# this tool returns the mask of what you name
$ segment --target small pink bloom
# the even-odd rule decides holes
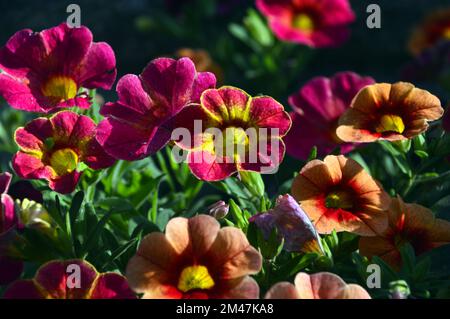
[[[292,127],[285,139],[288,154],[299,159],[306,160],[313,146],[317,146],[319,158],[327,155],[334,150],[337,146],[341,146],[341,153],[344,154],[349,152],[354,148],[354,144],[349,143],[345,143],[337,137],[336,130],[339,118],[350,106],[352,100],[355,96],[362,88],[375,82],[371,77],[362,77],[352,72],[343,72],[337,74],[330,78],[322,77],[317,77],[311,80],[307,83],[296,93],[289,97],[289,103],[295,111],[290,113],[293,123]]]
[[[14,230],[17,225],[17,217],[15,211],[15,207],[13,199],[7,194],[12,177],[10,173],[0,173],[0,194],[1,198],[0,209],[0,285],[5,285],[15,280],[20,276],[23,270],[23,262],[13,259],[8,256],[8,248],[14,237]]]
[[[350,32],[349,25],[355,20],[355,16],[352,10],[348,0],[257,0],[256,3],[258,9],[268,18],[270,27],[278,38],[285,41],[303,44],[312,47],[333,47],[338,46],[347,40]]]
[[[217,89],[209,89],[202,93],[199,104],[191,105],[183,109],[174,120],[174,127],[181,130],[186,129],[190,138],[183,136],[175,142],[181,149],[188,150],[187,161],[192,172],[197,178],[207,181],[215,181],[222,180],[239,171],[273,172],[284,159],[285,147],[282,139],[290,129],[291,120],[281,104],[271,97],[266,96],[252,97],[242,90],[234,87],[226,86]]]
[[[170,121],[182,108],[191,103],[198,102],[201,93],[206,89],[214,87],[216,82],[215,76],[211,73],[205,72],[198,73],[193,62],[188,57],[177,60],[166,58],[159,58],[150,62],[140,75],[127,74],[119,80],[116,88],[120,100],[114,103],[108,103],[102,107],[101,112],[106,118],[99,124],[97,139],[107,152],[118,159],[129,160],[138,160],[155,153],[167,144],[170,139],[172,130]]]
[[[136,296],[129,286],[125,278],[119,274],[113,273],[98,273],[96,269],[86,261],[80,260],[68,260],[64,261],[52,261],[40,267],[35,276],[32,280],[23,280],[17,281],[10,285],[4,295],[4,299],[135,299]],[[77,283],[76,273],[79,269],[79,283]]]
[[[1,248],[2,239],[6,234],[8,232],[17,224],[17,219],[15,213],[15,207],[13,199],[7,194],[11,181],[12,177],[10,173],[0,173],[0,194],[1,198],[0,213],[0,246]]]
[[[310,275],[306,273],[298,273],[295,279],[295,285],[288,282],[281,282],[276,284],[270,288],[265,297],[267,299],[371,299],[371,298],[367,291],[359,285],[353,284],[347,284],[338,276],[332,273],[324,272],[323,272]]]
[[[13,158],[13,167],[20,177],[28,179],[45,179],[49,181],[50,188],[60,193],[73,193],[81,174],[77,169],[79,164],[83,162],[92,169],[99,169],[106,168],[114,164],[115,160],[106,154],[95,138],[96,124],[88,117],[68,111],[62,111],[49,118],[39,118],[30,122],[24,127],[17,129],[15,135],[15,140],[20,149]]]
[[[90,104],[88,94],[79,92],[79,88],[92,89],[100,88],[109,90],[116,79],[116,63],[113,49],[105,42],[94,43],[91,31],[87,27],[71,28],[64,22],[58,26],[38,32],[27,29],[19,31],[11,37],[7,43],[0,51],[0,68],[4,73],[0,74],[0,95],[14,108],[26,111],[48,113],[57,108],[72,107],[88,108]]]

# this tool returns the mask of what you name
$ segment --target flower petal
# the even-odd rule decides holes
[[[236,228],[230,227],[225,227],[220,230],[212,246],[208,253],[209,257],[214,263],[211,269],[220,269],[218,275],[224,279],[232,279],[241,277],[246,275],[255,274],[259,272],[262,266],[262,258],[260,253],[250,245],[247,239],[242,231]]]
[[[91,293],[90,299],[136,299],[136,295],[134,293],[130,288],[124,276],[114,273],[102,273],[95,282],[95,286]]]
[[[295,286],[292,284],[288,282],[281,282],[272,286],[267,292],[265,296],[265,299],[300,299],[300,297]]]

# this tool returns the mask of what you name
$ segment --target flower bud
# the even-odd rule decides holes
[[[208,207],[207,211],[208,215],[212,216],[213,217],[218,220],[222,219],[228,214],[229,210],[229,205],[228,205],[223,201],[222,200],[215,203]]]

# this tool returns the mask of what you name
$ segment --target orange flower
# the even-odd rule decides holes
[[[385,140],[394,141],[410,139],[427,130],[429,121],[437,120],[442,116],[444,111],[438,98],[427,91],[416,88],[411,83],[399,82],[394,84],[381,83],[368,86],[362,89],[354,99],[349,109],[341,116],[336,133],[340,139],[346,142],[373,142],[377,140]]]
[[[212,217],[205,215],[200,215],[190,219],[182,218],[174,218],[167,224],[165,234],[155,232],[148,235],[143,239],[136,254],[129,262],[126,274],[130,284],[136,291],[143,294],[143,298],[168,299],[203,299],[207,298],[220,299],[224,298],[247,299],[259,298],[259,287],[255,280],[248,276],[259,272],[262,265],[262,258],[259,252],[249,244],[243,232],[237,228],[227,227],[220,229],[219,223]]]
[[[409,42],[409,49],[414,55],[418,55],[426,49],[432,47],[441,41],[450,41],[450,7],[445,9],[440,9],[433,12],[427,16],[421,25],[419,25],[413,33]]]
[[[310,275],[306,273],[298,273],[295,279],[295,285],[288,282],[281,282],[274,285],[266,294],[265,299],[371,299],[371,298],[367,291],[359,285],[353,284],[347,284],[338,276],[332,273],[324,272]]]
[[[436,219],[430,210],[422,206],[415,204],[405,204],[400,197],[393,199],[388,213],[389,223],[389,227],[383,232],[376,237],[361,237],[359,244],[359,249],[361,254],[370,258],[375,255],[380,257],[396,269],[400,268],[402,263],[399,249],[403,243],[410,243],[418,255],[442,245],[450,243],[450,222],[440,219]]]
[[[178,58],[187,57],[191,59],[195,63],[196,69],[200,72],[209,72],[213,73],[216,77],[219,84],[223,83],[223,71],[221,67],[214,62],[207,50],[200,49],[182,48],[175,53]]]
[[[314,160],[306,164],[294,180],[292,187],[292,195],[301,205],[312,221],[319,233],[331,233],[334,229],[338,232],[345,231],[353,232],[360,235],[373,236],[387,228],[387,217],[386,212],[390,203],[390,197],[374,179],[355,161],[342,156],[330,156],[325,157],[324,161]]]

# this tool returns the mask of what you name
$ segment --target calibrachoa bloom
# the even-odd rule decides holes
[[[314,47],[332,47],[340,45],[348,39],[350,33],[349,24],[355,20],[355,16],[352,10],[348,0],[257,0],[256,4],[259,10],[268,18],[271,29],[279,39],[291,42],[299,43]]]
[[[378,233],[377,237],[361,237],[359,245],[360,253],[366,257],[378,256],[393,266],[398,269],[401,265],[402,261],[399,249],[403,244],[408,243],[412,245],[417,255],[421,254],[439,246],[450,243],[450,222],[445,220],[435,218],[432,212],[428,209],[420,205],[404,203],[400,197],[393,199],[388,213],[389,223],[389,227],[383,232]]]
[[[410,139],[427,130],[429,121],[433,121],[438,119],[442,116],[444,111],[438,98],[425,90],[415,88],[412,84],[404,82],[399,82],[394,84],[381,83],[368,86],[361,90],[353,101],[351,107],[344,113],[340,119],[336,133],[341,140],[348,142],[373,142],[377,140],[383,140],[394,141]]]
[[[182,139],[174,142],[181,148],[189,151],[187,161],[192,173],[201,180],[214,181],[222,180],[239,171],[273,172],[281,162],[284,156],[285,148],[282,138],[288,131],[291,125],[291,120],[280,103],[268,96],[252,97],[242,90],[234,87],[222,87],[218,89],[210,89],[205,91],[200,98],[200,105],[192,105],[185,108],[180,112],[175,121],[177,128],[187,130],[187,138],[180,130]]]
[[[27,29],[19,31],[9,39],[5,47],[0,50],[0,68],[4,73],[0,74],[0,93],[11,106],[17,109],[33,112],[49,112],[57,108],[77,106],[81,108],[88,108],[90,104],[88,93],[80,91],[80,88],[91,89],[101,88],[110,89],[116,78],[116,63],[114,53],[111,47],[104,42],[94,43],[92,34],[89,29],[83,26],[78,28],[70,28],[65,22],[58,26],[38,32]]]
[[[4,299],[135,299],[136,296],[129,286],[125,278],[117,273],[98,273],[94,266],[83,260],[67,260],[65,261],[52,261],[40,267],[32,280],[20,280],[15,282],[10,285],[4,294]],[[79,273],[79,277],[73,276]]]
[[[440,9],[428,15],[425,20],[415,31],[412,35],[409,45],[410,51],[414,54],[418,55],[426,49],[431,47],[435,45],[441,41],[450,41],[450,8],[445,9]]]
[[[350,106],[352,100],[355,96],[362,88],[375,82],[371,77],[362,77],[352,72],[343,72],[337,74],[330,78],[322,77],[317,77],[308,82],[296,93],[289,97],[289,103],[295,111],[290,113],[292,120],[292,127],[285,138],[287,151],[288,154],[300,159],[306,160],[312,147],[316,145],[319,157],[327,155],[339,145],[341,148],[341,153],[346,154],[354,148],[353,144],[345,143],[337,137],[336,130],[339,118]]]
[[[39,118],[31,121],[27,125],[16,130],[15,140],[21,150],[15,154],[12,162],[15,170],[20,177],[28,179],[45,179],[49,181],[50,188],[60,193],[71,193],[75,188],[81,175],[77,169],[80,163],[84,163],[92,169],[100,169],[108,167],[114,164],[115,160],[106,154],[95,138],[96,124],[88,117],[68,111],[62,111],[49,118]]]
[[[295,279],[295,285],[288,282],[281,282],[276,284],[270,288],[265,297],[267,299],[371,299],[371,298],[367,291],[359,285],[353,284],[347,284],[338,276],[332,273],[324,272],[323,272],[310,275],[306,273],[298,273]]]
[[[215,299],[229,298],[242,299],[254,299],[259,297],[259,288],[257,282],[248,275],[259,273],[262,265],[262,258],[259,252],[250,245],[242,231],[233,227],[227,227],[220,229],[219,223],[212,217],[205,215],[200,215],[190,219],[182,218],[175,218],[169,221],[166,228],[165,234],[156,232],[148,235],[142,240],[136,255],[128,263],[126,275],[131,287],[139,293],[143,293],[143,298],[200,299],[210,298]]]
[[[0,285],[4,285],[13,281],[19,277],[23,270],[23,262],[14,259],[8,256],[8,246],[10,245],[13,231],[17,225],[17,218],[15,212],[14,200],[7,194],[12,177],[10,173],[0,173],[0,194],[1,198],[0,207]]]
[[[296,200],[289,195],[284,195],[278,197],[275,207],[267,212],[256,215],[251,218],[249,222],[255,222],[257,226],[261,229],[266,240],[268,239],[273,228],[277,228],[284,240],[284,248],[288,251],[301,252],[315,252],[323,254],[323,249],[321,244],[319,235],[308,217]]]
[[[214,87],[216,82],[215,76],[211,73],[205,72],[197,73],[194,64],[188,57],[177,60],[166,58],[152,60],[139,76],[131,74],[126,75],[119,80],[116,90],[120,99],[114,103],[106,103],[102,108],[100,113],[107,118],[98,125],[97,139],[107,152],[118,159],[129,160],[138,160],[155,153],[167,144],[170,139],[172,129],[169,122],[182,108],[191,103],[198,102],[201,93],[206,89]]]
[[[12,178],[11,174],[7,173],[0,173],[0,194],[1,198],[0,213],[0,245],[1,245],[3,237],[13,228],[17,225],[17,217],[15,213],[15,205],[13,199],[7,194]]]
[[[385,230],[387,226],[387,216],[386,211],[389,207],[390,197],[374,179],[354,160],[341,156],[326,156],[324,160],[313,160],[306,164],[295,178],[292,187],[292,196],[300,202],[301,206],[309,216],[319,233],[331,233],[334,229],[338,232],[343,231],[353,232],[360,235],[373,236]]]

